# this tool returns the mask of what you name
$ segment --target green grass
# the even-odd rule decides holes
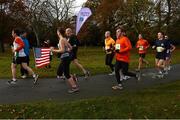
[[[94,98],[90,99],[87,99],[71,102],[62,103],[58,101],[47,101],[35,103],[31,103],[12,105],[0,105],[0,118],[22,118],[26,119],[37,118],[77,118],[81,119],[86,118],[123,118],[130,119],[141,118],[145,119],[162,118],[180,118],[180,81],[176,81],[176,82],[164,85],[157,86],[152,88],[132,92],[132,91],[121,92],[119,96],[103,97]]]
[[[110,70],[106,65],[105,67],[104,57],[105,59],[105,54],[101,47],[80,47],[79,51],[78,52],[78,58],[80,62],[86,69],[90,70],[92,75],[106,73],[110,72]],[[12,59],[12,55],[10,51],[8,49],[6,53],[0,53],[0,74],[0,78],[10,78],[11,76],[11,71],[10,66]],[[41,78],[48,77],[55,77],[56,75],[56,71],[60,61],[57,57],[55,54],[52,61],[52,68],[50,69],[45,69],[47,68],[41,69],[36,69],[34,66],[34,59],[33,54],[32,52],[30,59],[31,57],[30,65],[40,76]],[[138,63],[138,55],[136,50],[134,48],[131,53],[131,58],[130,69],[133,69],[137,67]],[[150,67],[154,67],[154,60],[155,56],[153,51],[151,50],[149,50],[147,55],[146,57],[149,62],[150,60]],[[177,64],[180,63],[180,57],[178,54],[180,51],[180,49],[177,49],[173,54],[173,58],[172,60],[173,64]],[[82,71],[77,68],[72,64],[71,65],[71,73],[75,73],[81,75],[82,75]],[[20,72],[18,70],[17,74],[18,78],[20,76]],[[18,68],[19,70],[19,67]]]
[[[145,119],[156,118],[180,118],[180,81],[164,85],[160,85],[155,87],[137,91],[133,91],[119,92],[120,94],[116,96],[102,97],[94,98],[90,99],[86,99],[69,102],[62,103],[61,100],[51,101],[51,100],[39,102],[27,103],[23,104],[7,105],[0,105],[0,118],[13,118],[11,119],[20,118],[28,119],[35,118],[128,118],[141,118]],[[104,53],[100,47],[97,48],[93,47],[86,47],[88,48],[81,47],[79,51],[79,58],[80,62],[94,74],[98,74],[105,73],[109,72],[109,68],[104,65]],[[11,75],[10,69],[11,57],[12,56],[10,52],[3,53],[5,54],[0,53],[0,78],[9,78]],[[42,77],[54,77],[56,72],[57,67],[59,63],[59,59],[55,56],[53,59],[52,66],[54,66],[50,69],[35,69],[40,75]],[[136,50],[131,51],[131,61],[130,68],[133,69],[137,67],[138,61],[138,56]],[[180,58],[179,53],[180,49],[177,49],[175,53],[173,53],[173,64],[177,64],[180,62]],[[151,67],[155,66],[154,65],[154,56],[153,51],[149,50],[148,54],[146,58],[150,61]],[[81,71],[72,65],[71,69],[73,73],[81,74]],[[33,59],[31,59],[31,65],[34,69]]]

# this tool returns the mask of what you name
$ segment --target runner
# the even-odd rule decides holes
[[[112,72],[113,73],[108,74],[111,75],[115,75],[114,66],[112,63],[114,56],[115,52],[114,54],[114,49],[115,41],[112,39],[110,31],[106,31],[105,34],[105,39],[106,37],[105,42],[105,51],[106,53],[105,64],[110,67],[110,68]]]
[[[30,62],[29,56],[30,52],[29,54],[30,45],[29,42],[27,38],[27,32],[28,31],[24,30],[21,32],[21,36],[20,36],[24,43],[24,51],[26,55],[27,59],[27,64],[29,67],[29,60]],[[21,78],[25,79],[25,77],[26,79],[28,75],[28,71],[23,68],[21,64]]]
[[[89,78],[88,77],[90,74],[90,72],[85,69],[84,68],[79,62],[77,58],[77,54],[79,43],[79,39],[78,41],[77,36],[72,33],[72,29],[71,28],[67,28],[66,30],[66,34],[68,42],[70,43],[73,48],[72,47],[72,52],[71,59],[73,63],[74,64],[80,69],[82,70],[85,76],[85,78]]]
[[[118,85],[112,87],[112,89],[116,90],[117,89],[123,89],[122,83],[120,79],[120,69],[124,75],[131,76],[137,78],[139,81],[140,79],[140,75],[138,74],[133,73],[129,72],[128,71],[129,63],[130,51],[132,48],[130,40],[125,36],[124,37],[125,30],[123,28],[119,28],[118,30],[117,28],[116,34],[117,38],[115,46],[116,54],[116,58],[115,71],[116,79],[118,83]]]
[[[167,35],[165,35],[165,39],[167,42],[168,46],[166,51],[166,55],[165,66],[165,74],[168,74],[168,70],[172,69],[171,68],[170,66],[171,60],[171,56],[172,52],[177,48],[173,45],[172,40],[169,39]]]
[[[158,39],[156,40],[155,41],[153,46],[151,47],[154,49],[156,49],[156,53],[155,64],[157,68],[158,72],[158,73],[160,76],[161,77],[165,76],[164,75],[164,70],[165,66],[164,64],[166,56],[166,53],[168,45],[165,39],[164,38],[162,31],[161,33],[160,31],[157,35]]]
[[[24,44],[23,40],[19,37],[20,33],[20,30],[19,29],[15,29],[13,30],[12,31],[12,35],[14,39],[12,51],[14,53],[13,60],[11,65],[12,75],[12,80],[8,81],[9,84],[16,84],[17,80],[16,79],[16,68],[17,64],[21,64],[24,69],[28,71],[29,74],[33,76],[34,80],[34,83],[35,85],[38,79],[38,75],[34,73],[32,69],[27,65],[27,57],[24,51]]]
[[[150,63],[146,60],[145,59],[146,53],[149,46],[149,44],[147,40],[143,39],[142,34],[139,34],[138,39],[139,37],[139,39],[136,44],[136,48],[138,48],[139,58],[139,63],[137,71],[138,70],[139,72],[142,67],[143,63],[145,63],[147,65]]]
[[[59,49],[55,50],[56,49],[52,48],[51,49],[52,52],[61,53],[61,62],[58,69],[59,70],[59,74],[61,74],[61,77],[63,73],[66,78],[70,86],[70,90],[67,92],[71,93],[78,92],[79,90],[78,86],[77,85],[75,77],[74,79],[73,76],[70,75],[70,68],[69,70],[71,61],[70,56],[70,51],[72,50],[72,46],[68,43],[65,37],[65,32],[62,28],[58,28],[57,30],[57,34],[59,38]]]

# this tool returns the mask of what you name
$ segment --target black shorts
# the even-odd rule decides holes
[[[72,62],[74,59],[77,59],[77,54],[78,48],[73,48],[72,52],[70,54]]]
[[[171,58],[171,53],[166,53],[166,59]]]
[[[16,64],[27,63],[28,62],[28,58],[26,57],[13,57],[12,63]]]
[[[140,55],[139,53],[139,57],[144,58],[145,58],[146,54],[145,53],[141,53]]]
[[[52,61],[52,55],[50,55],[50,61]]]
[[[156,55],[156,59],[160,59],[165,60],[166,58],[166,54],[164,53],[157,53]]]

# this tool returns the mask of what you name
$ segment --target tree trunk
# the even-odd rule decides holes
[[[5,52],[4,43],[3,39],[1,37],[0,40],[0,51],[4,53]]]
[[[158,15],[159,19],[158,24],[158,31],[161,31],[162,23],[161,8],[161,0],[158,5]]]
[[[169,31],[169,25],[171,17],[170,18],[171,12],[171,0],[167,0],[168,6],[168,11],[166,21],[167,27],[166,32]]]
[[[40,45],[39,37],[38,33],[34,27],[33,28],[33,32],[35,33],[36,39],[36,43],[39,48]]]

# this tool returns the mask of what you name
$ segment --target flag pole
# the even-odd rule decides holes
[[[34,63],[35,69],[37,69],[36,64],[36,60],[35,51],[35,47],[33,47],[33,51],[34,59]]]

